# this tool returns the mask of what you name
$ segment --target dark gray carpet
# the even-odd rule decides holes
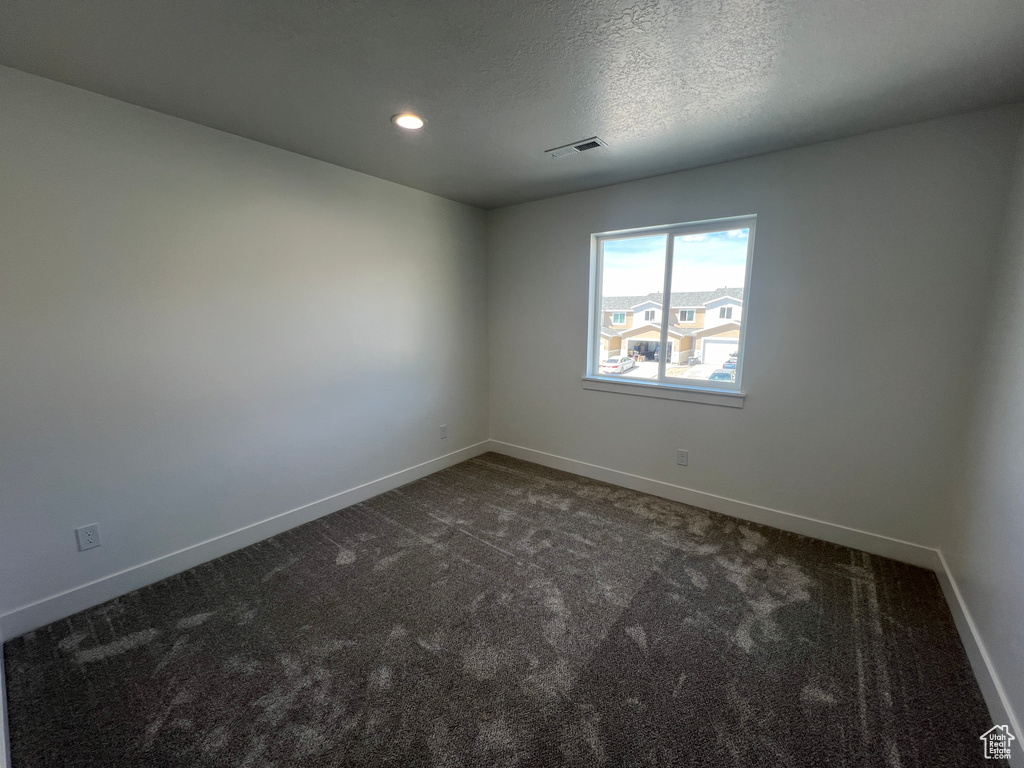
[[[489,453],[16,639],[5,644],[14,768],[89,766],[734,766],[987,766],[978,736],[992,726],[934,574],[925,570]]]

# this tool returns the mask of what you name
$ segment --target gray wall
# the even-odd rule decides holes
[[[1022,131],[999,268],[989,300],[987,344],[981,345],[974,361],[977,370],[978,394],[973,414],[970,449],[965,456],[969,472],[964,495],[955,510],[942,547],[950,569],[956,579],[1018,717],[1024,713],[1024,135]],[[1024,738],[1018,727],[1017,739]]]
[[[1021,118],[1020,107],[986,111],[502,209],[489,214],[490,432],[492,439],[927,546],[940,544],[940,524],[958,482],[954,469],[962,460],[972,354],[983,333],[982,307],[986,299]],[[758,214],[744,371],[745,408],[737,409],[581,390],[586,353],[590,233],[752,213]],[[675,449],[689,449],[689,468],[675,466]]]
[[[0,68],[0,564],[1,613],[486,439],[486,296],[483,213],[476,209],[21,73]],[[76,552],[74,527],[100,522],[104,545],[86,553]],[[439,424],[448,423],[451,437],[439,441]]]

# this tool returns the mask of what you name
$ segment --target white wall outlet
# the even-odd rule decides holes
[[[681,466],[688,466],[688,451],[680,449],[677,452],[677,464]]]
[[[448,437],[448,430],[447,425],[443,424],[440,427],[440,439],[444,439]]]
[[[98,524],[93,524],[78,528],[75,532],[77,537],[78,549],[82,551],[97,547],[102,543],[100,537]]]

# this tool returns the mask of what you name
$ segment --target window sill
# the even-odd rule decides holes
[[[742,408],[746,399],[743,392],[705,388],[676,386],[625,381],[586,376],[582,380],[582,389],[680,401],[694,402],[727,407]]]

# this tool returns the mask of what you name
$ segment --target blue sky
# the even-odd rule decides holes
[[[694,235],[677,236],[674,248],[672,291],[703,291],[725,286],[742,286],[744,282],[749,229],[742,229]],[[666,235],[635,237],[605,241],[604,254],[603,292],[604,296],[639,295],[663,290]]]

